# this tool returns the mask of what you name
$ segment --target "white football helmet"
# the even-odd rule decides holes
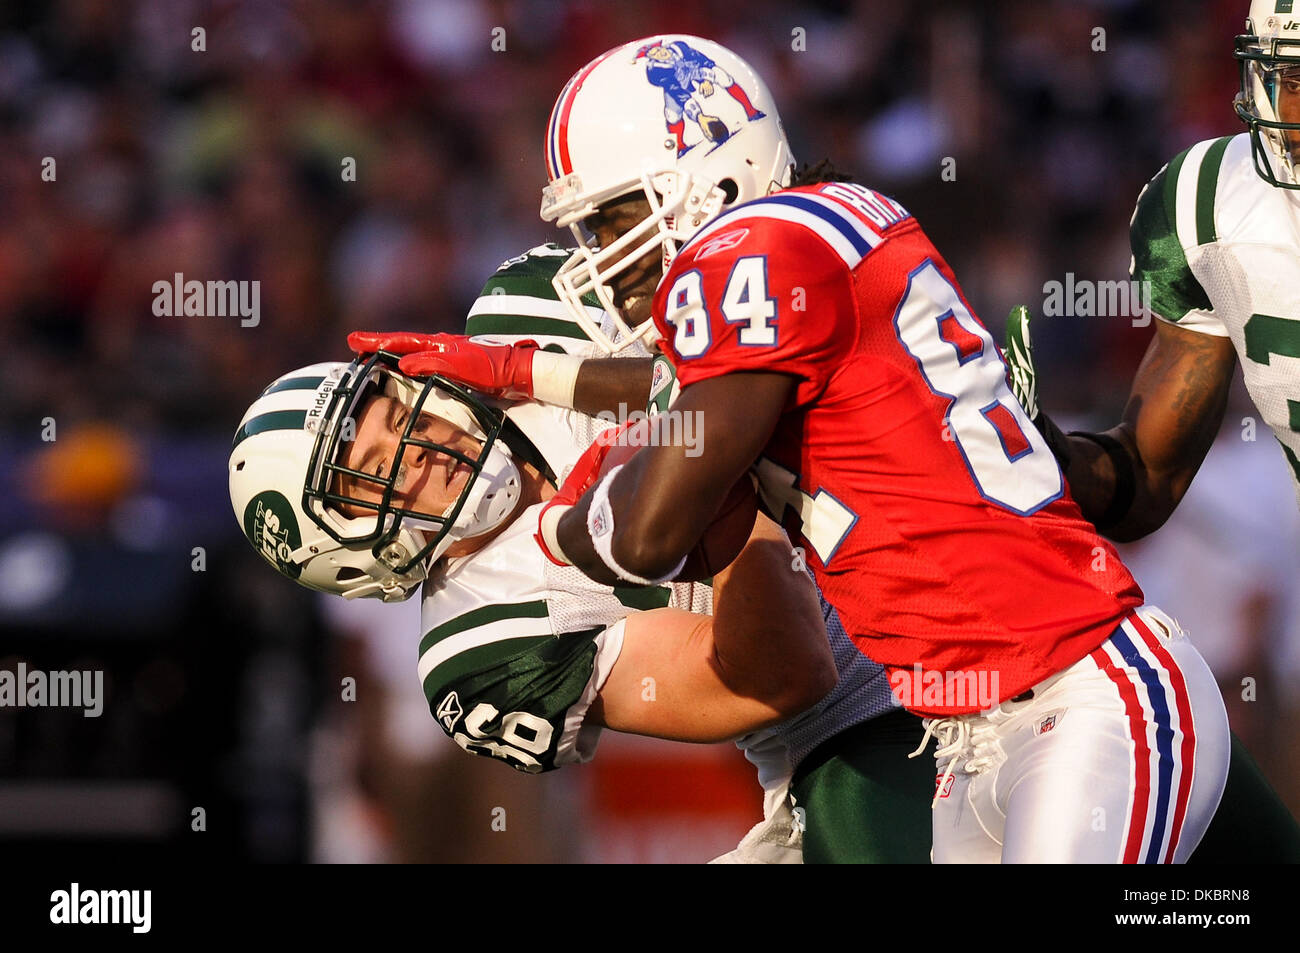
[[[652,331],[651,320],[630,328],[615,306],[607,281],[659,247],[665,274],[679,245],[726,208],[764,196],[789,185],[794,161],[771,94],[758,74],[736,54],[709,40],[686,35],[666,35],[626,43],[593,60],[569,80],[556,102],[549,121],[545,150],[550,183],[543,191],[541,218],[572,230],[579,248],[553,279],[562,302],[591,338],[611,353],[631,345]],[[596,248],[579,225],[604,203],[632,194],[644,195],[652,212],[608,248]],[[581,299],[591,293],[614,319],[618,336],[610,338],[590,319]]]
[[[1237,115],[1249,127],[1256,172],[1272,185],[1289,189],[1300,189],[1300,172],[1297,168],[1297,158],[1300,154],[1300,123],[1286,123],[1279,120],[1278,97],[1282,82],[1300,80],[1300,13],[1291,11],[1292,3],[1275,0],[1252,0],[1245,34],[1236,37],[1235,54],[1241,65],[1241,90],[1233,102]]]
[[[351,598],[376,597],[388,602],[406,600],[425,579],[430,565],[456,541],[489,533],[515,512],[521,496],[521,475],[502,437],[506,417],[454,383],[435,377],[419,382],[397,372],[395,356],[381,353],[350,363],[320,363],[285,374],[267,387],[244,415],[234,439],[229,465],[231,502],[236,516],[253,546],[284,575],[310,588]],[[425,513],[403,506],[393,495],[403,468],[402,457],[410,446],[461,459],[473,471],[457,501],[440,514]],[[392,396],[411,410],[385,478],[351,469],[339,464],[344,442],[352,439],[363,404],[374,395]],[[420,438],[416,423],[422,413],[444,418],[483,444],[477,458]],[[378,503],[342,493],[341,475],[373,485],[382,496]],[[374,514],[349,517],[338,511],[342,503]]]

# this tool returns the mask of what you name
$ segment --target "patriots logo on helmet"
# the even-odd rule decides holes
[[[725,90],[744,110],[747,121],[752,122],[765,118],[766,114],[753,106],[749,96],[736,80],[713,60],[684,41],[665,42],[658,40],[641,46],[636,52],[633,62],[646,59],[646,80],[663,90],[665,126],[674,137],[679,159],[699,143],[687,144],[685,140],[685,121],[689,119],[698,126],[704,140],[720,145],[729,139],[733,131],[720,116],[706,112],[699,100],[713,97],[719,88]]]

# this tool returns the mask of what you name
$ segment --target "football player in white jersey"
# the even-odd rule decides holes
[[[424,583],[418,669],[432,712],[447,734],[464,749],[533,773],[591,758],[601,727],[686,741],[740,740],[765,790],[765,819],[729,860],[796,860],[805,822],[819,839],[869,841],[875,859],[922,860],[929,848],[923,800],[903,806],[913,824],[884,813],[804,806],[798,824],[786,790],[807,755],[824,774],[827,759],[816,752],[831,738],[863,743],[853,729],[883,713],[886,727],[905,719],[910,730],[896,741],[900,753],[920,735],[912,718],[900,712],[881,669],[856,651],[805,574],[791,571],[794,560],[784,533],[762,517],[744,554],[709,585],[677,583],[649,589],[604,586],[545,560],[532,538],[538,507],[554,493],[554,483],[607,424],[579,413],[530,401],[509,403],[503,411],[442,379],[415,381],[397,371],[395,357],[372,355],[352,365],[326,364],[291,372],[270,385],[244,416],[231,457],[232,502],[250,540],[278,570],[303,584],[350,597],[404,598]],[[506,343],[524,339],[576,355],[598,353],[570,318],[559,319],[550,276],[569,255],[545,246],[502,265],[471,312],[467,330]],[[644,407],[651,377],[635,373],[648,356],[623,362],[640,383],[607,396],[639,392]],[[645,678],[654,678],[654,705],[647,702]],[[866,835],[885,816],[892,829]],[[929,773],[908,766],[920,786]],[[715,596],[722,610],[709,618]]]
[[[1122,423],[1103,434],[1052,434],[1053,448],[1066,465],[1071,490],[1085,512],[1114,540],[1138,539],[1163,525],[1186,491],[1221,424],[1235,363],[1240,356],[1248,392],[1276,437],[1300,491],[1300,14],[1274,14],[1278,0],[1253,0],[1246,34],[1236,39],[1243,84],[1234,106],[1249,130],[1236,136],[1201,142],[1178,154],[1141,193],[1130,227],[1133,280],[1149,281],[1157,331],[1134,381]],[[1006,354],[1015,374],[1031,373],[1025,337],[1013,320]]]
[[[1174,157],[1141,192],[1130,226],[1132,279],[1149,283],[1157,330],[1135,378],[1121,424],[1103,433],[1062,433],[1038,408],[1028,311],[1016,309],[1009,322],[1006,354],[1016,395],[1047,438],[1086,517],[1113,540],[1138,540],[1163,525],[1188,489],[1222,423],[1234,367],[1240,357],[1248,392],[1278,441],[1300,498],[1300,17],[1288,0],[1253,0],[1245,33],[1235,39],[1242,84],[1233,106],[1248,130],[1235,136],[1200,142]],[[1203,842],[1235,840],[1237,856],[1300,862],[1300,831],[1235,739],[1230,775],[1221,816],[1249,818],[1230,838],[1213,838],[1218,818]]]

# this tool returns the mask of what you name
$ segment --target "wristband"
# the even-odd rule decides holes
[[[572,409],[578,373],[584,358],[536,349],[532,356],[532,397],[541,402]]]
[[[1046,414],[1040,411],[1037,417],[1033,418],[1033,423],[1043,437],[1062,471],[1068,471],[1072,457],[1068,438]]]
[[[1105,511],[1095,523],[1097,529],[1103,531],[1113,527],[1128,514],[1135,496],[1136,482],[1132,459],[1125,447],[1118,440],[1105,434],[1098,434],[1076,431],[1069,436],[1077,436],[1094,442],[1103,449],[1111,461],[1115,474],[1115,489],[1110,503]]]
[[[572,564],[559,545],[557,534],[558,530],[558,524],[563,515],[573,508],[569,505],[558,504],[545,508],[539,518],[539,529],[536,539],[548,559],[557,565],[568,566]]]
[[[645,578],[631,573],[618,564],[612,553],[612,543],[614,532],[612,508],[608,499],[609,487],[614,477],[623,469],[623,464],[613,468],[593,489],[587,519],[587,526],[596,552],[606,566],[619,578],[627,582],[644,586],[656,585],[670,580],[681,572],[687,561],[686,555],[670,572],[659,578]]]

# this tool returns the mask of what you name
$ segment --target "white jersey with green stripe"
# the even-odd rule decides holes
[[[1159,319],[1202,333],[1230,338],[1241,360],[1246,386],[1264,421],[1272,428],[1288,461],[1300,501],[1300,192],[1270,186],[1254,170],[1249,135],[1245,134],[1200,142],[1177,156],[1143,189],[1131,223],[1132,278],[1150,283],[1150,307]]]

